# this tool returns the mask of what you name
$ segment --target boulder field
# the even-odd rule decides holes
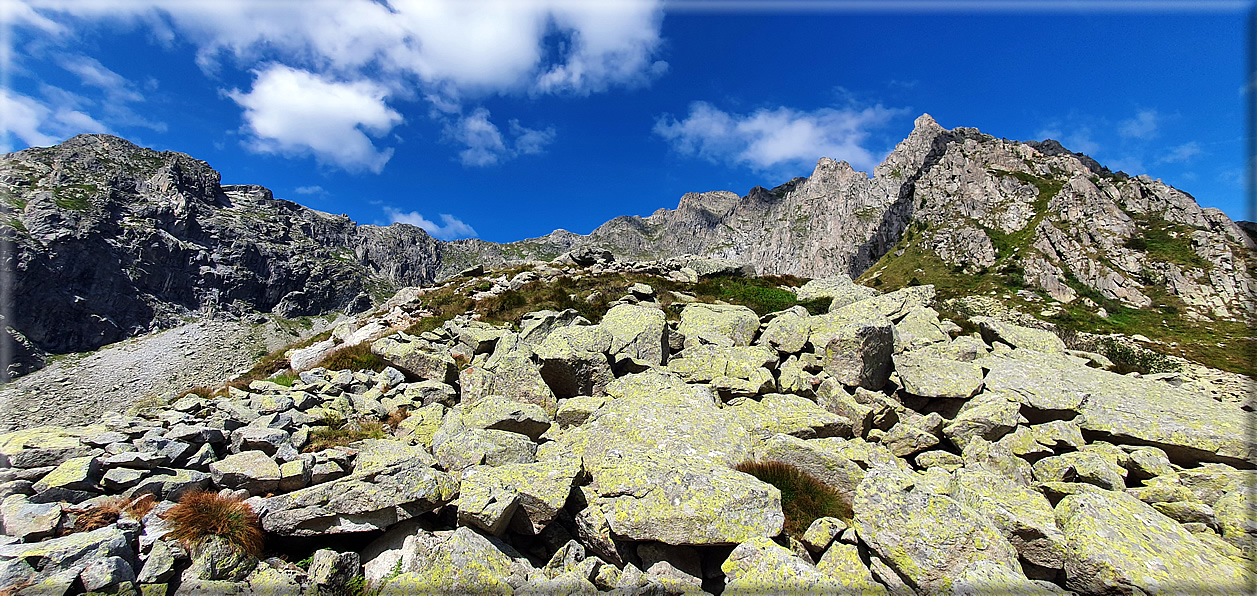
[[[1244,405],[1170,383],[1172,378],[1116,374],[1099,355],[1069,350],[1056,335],[985,316],[958,323],[939,318],[931,285],[879,294],[841,277],[814,281],[798,291],[809,298],[835,298],[830,312],[814,316],[801,306],[761,316],[741,305],[688,303],[675,314],[656,303],[652,288],[636,286],[595,324],[571,312],[532,312],[516,326],[493,326],[463,315],[415,336],[368,319],[371,352],[389,364],[382,371],[309,369],[289,386],[259,380],[212,398],[192,394],[136,417],[105,412],[90,426],[29,428],[0,436],[0,594],[580,593],[1057,594],[1251,594],[1257,557],[1257,511],[1251,417]],[[218,539],[184,545],[173,538],[165,515],[182,496],[200,489],[243,500],[258,516],[266,547],[258,557]],[[851,516],[807,520],[801,536],[784,533],[789,494],[734,467],[748,461],[789,463],[837,492]],[[85,532],[74,529],[94,509],[152,494],[153,509]],[[337,430],[354,440],[326,445]],[[421,299],[395,306],[419,311]]]

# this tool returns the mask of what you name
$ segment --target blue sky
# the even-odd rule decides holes
[[[809,173],[821,155],[845,160],[868,171],[911,131],[913,119],[927,111],[945,127],[968,126],[1011,140],[1054,138],[1114,169],[1160,178],[1238,220],[1247,217],[1243,185],[1244,2],[1100,2],[793,2],[787,12],[778,4],[736,1],[411,0],[0,0],[5,29],[0,112],[0,151],[48,145],[82,132],[110,132],[155,149],[182,151],[212,164],[229,184],[262,184],[281,197],[367,223],[409,222],[443,239],[473,236],[499,242],[539,236],[559,227],[584,234],[613,216],[673,208],[684,192],[769,187]]]

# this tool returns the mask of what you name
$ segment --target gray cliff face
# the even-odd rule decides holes
[[[88,350],[192,317],[221,312],[271,311],[288,317],[321,313],[362,302],[361,293],[383,294],[394,288],[433,280],[440,258],[440,244],[413,226],[357,226],[346,217],[321,213],[274,197],[260,186],[221,186],[219,174],[204,162],[177,153],[152,151],[108,135],[81,135],[52,148],[34,148],[7,155],[0,166],[0,190],[4,194],[0,230],[12,244],[3,265],[12,276],[12,320],[6,322],[29,368],[40,360],[33,350],[59,353]]]
[[[560,231],[547,237],[502,245],[464,244],[461,263],[475,262],[480,254],[489,265],[550,258],[560,246],[606,248],[621,259],[659,259],[686,254],[748,262],[762,274],[789,274],[815,278],[844,273],[855,278],[908,247],[900,245],[911,225],[924,231],[909,242],[930,256],[931,263],[976,275],[997,269],[1022,272],[1026,283],[1065,303],[1077,299],[1083,289],[1140,309],[1172,297],[1187,306],[1187,316],[1207,319],[1248,320],[1257,315],[1257,287],[1249,270],[1257,260],[1252,236],[1218,209],[1201,208],[1190,195],[1146,176],[1115,174],[1085,155],[1072,153],[1055,141],[1023,142],[998,139],[972,128],[943,129],[930,115],[922,115],[909,136],[868,176],[845,163],[822,157],[811,175],[768,190],[757,186],[743,197],[727,191],[685,194],[675,210],[661,209],[648,217],[617,217],[583,237]]]

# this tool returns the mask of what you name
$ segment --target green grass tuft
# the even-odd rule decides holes
[[[372,353],[368,341],[356,345],[340,349],[330,354],[318,363],[317,367],[322,367],[332,371],[341,370],[368,370],[379,372],[390,366],[389,363]]]
[[[170,535],[189,549],[213,536],[221,537],[243,552],[256,556],[262,553],[263,535],[257,517],[250,506],[239,500],[204,491],[191,491],[183,495],[177,504],[163,516],[170,531]]]

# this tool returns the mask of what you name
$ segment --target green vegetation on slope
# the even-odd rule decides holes
[[[737,465],[734,469],[752,476],[779,489],[785,521],[783,531],[788,535],[800,540],[812,522],[823,517],[833,517],[849,522],[852,518],[852,510],[837,491],[806,472],[786,463],[771,461],[762,462],[748,461]]]
[[[1198,268],[1207,270],[1212,267],[1207,261],[1199,256],[1192,247],[1191,237],[1192,227],[1168,222],[1158,216],[1137,221],[1144,233],[1140,236],[1134,236],[1126,241],[1125,246],[1134,250],[1145,251],[1150,259],[1173,263],[1185,268]]]

